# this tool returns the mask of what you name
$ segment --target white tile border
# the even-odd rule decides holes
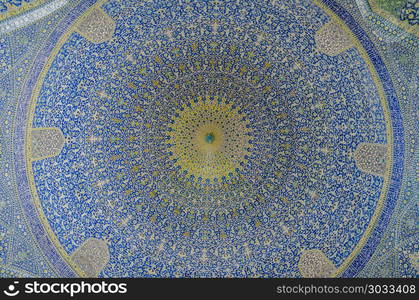
[[[0,35],[8,33],[12,31],[28,25],[48,15],[61,8],[68,3],[69,0],[57,0],[43,6],[28,12],[16,17],[12,18],[0,23]]]

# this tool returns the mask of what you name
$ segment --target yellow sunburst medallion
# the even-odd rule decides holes
[[[225,178],[229,178],[242,168],[249,153],[251,134],[251,130],[247,126],[249,121],[239,112],[239,108],[234,107],[232,103],[227,103],[226,100],[216,97],[197,97],[196,101],[191,100],[190,105],[185,105],[182,110],[178,110],[175,118],[170,126],[172,130],[167,132],[170,138],[167,142],[171,145],[169,149],[176,164],[191,177],[198,181],[202,180],[211,182]]]

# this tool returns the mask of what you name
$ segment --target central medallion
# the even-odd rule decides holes
[[[215,137],[213,133],[208,133],[205,137],[205,141],[210,144],[212,144],[214,141]]]
[[[251,146],[250,141],[251,137],[251,133],[246,116],[239,112],[239,108],[228,102],[224,99],[216,96],[212,97],[209,96],[204,98],[200,97],[191,100],[189,104],[177,111],[170,125],[170,129],[167,133],[170,137],[168,141],[170,145],[169,150],[173,160],[178,167],[190,177],[197,181],[213,182],[227,180],[236,174],[242,167],[246,161]]]

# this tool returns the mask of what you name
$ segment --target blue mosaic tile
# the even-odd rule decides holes
[[[317,276],[362,276],[379,277],[386,272],[393,277],[414,277],[417,270],[417,229],[413,223],[399,224],[406,209],[415,207],[414,186],[408,184],[415,176],[405,166],[415,160],[413,111],[406,109],[415,91],[396,72],[404,72],[402,63],[395,70],[387,50],[370,31],[366,21],[345,1],[167,1],[89,1],[72,2],[71,9],[58,16],[51,15],[52,29],[27,45],[40,50],[32,54],[20,41],[34,30],[42,29],[40,20],[14,34],[15,54],[26,58],[14,63],[6,55],[0,59],[0,65],[15,65],[5,75],[21,82],[3,92],[8,101],[0,110],[11,110],[10,134],[13,138],[13,175],[18,193],[13,199],[20,207],[17,211],[28,223],[28,238],[15,262],[3,277],[16,269],[41,277],[51,273],[62,277],[85,276],[88,271],[74,259],[87,240],[104,241],[110,258],[96,275],[100,277],[304,277],[317,271],[303,258],[306,253],[316,253],[316,265],[325,264],[328,269]],[[320,47],[330,38],[323,31],[331,26],[340,33],[335,36],[338,54],[332,55]],[[358,152],[363,143],[386,149],[384,161]],[[53,128],[62,133],[62,147],[57,146],[60,141],[50,136],[40,142],[34,138],[35,132]],[[389,259],[385,250],[391,240],[398,265],[382,267]],[[9,54],[12,47],[0,35],[0,53]],[[27,251],[37,253],[39,264],[25,257]],[[384,172],[368,171],[376,164],[385,164]],[[369,165],[364,170],[360,163],[365,158]],[[98,254],[93,263],[106,259]],[[393,227],[402,233],[394,238]],[[8,247],[0,245],[0,255]],[[398,41],[407,44],[415,38]],[[31,247],[30,239],[40,247]]]

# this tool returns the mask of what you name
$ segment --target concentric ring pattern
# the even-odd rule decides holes
[[[366,52],[343,22],[326,9],[324,4],[305,0],[285,1],[107,1],[95,8],[115,23],[111,39],[95,43],[81,32],[70,28],[70,33],[51,55],[51,64],[45,70],[29,121],[31,128],[59,128],[65,140],[59,154],[29,162],[32,187],[51,237],[66,255],[72,253],[87,240],[93,238],[104,241],[109,249],[109,261],[98,274],[104,277],[120,276],[279,277],[296,277],[309,275],[314,264],[324,263],[325,275],[334,276],[341,274],[359,252],[373,229],[388,188],[388,168],[383,172],[363,166],[362,159],[379,166],[387,162],[374,156],[376,149],[367,145],[387,145],[390,153],[392,131],[380,81]],[[345,44],[336,53],[326,47],[330,24],[335,24],[333,33],[341,36]]]

